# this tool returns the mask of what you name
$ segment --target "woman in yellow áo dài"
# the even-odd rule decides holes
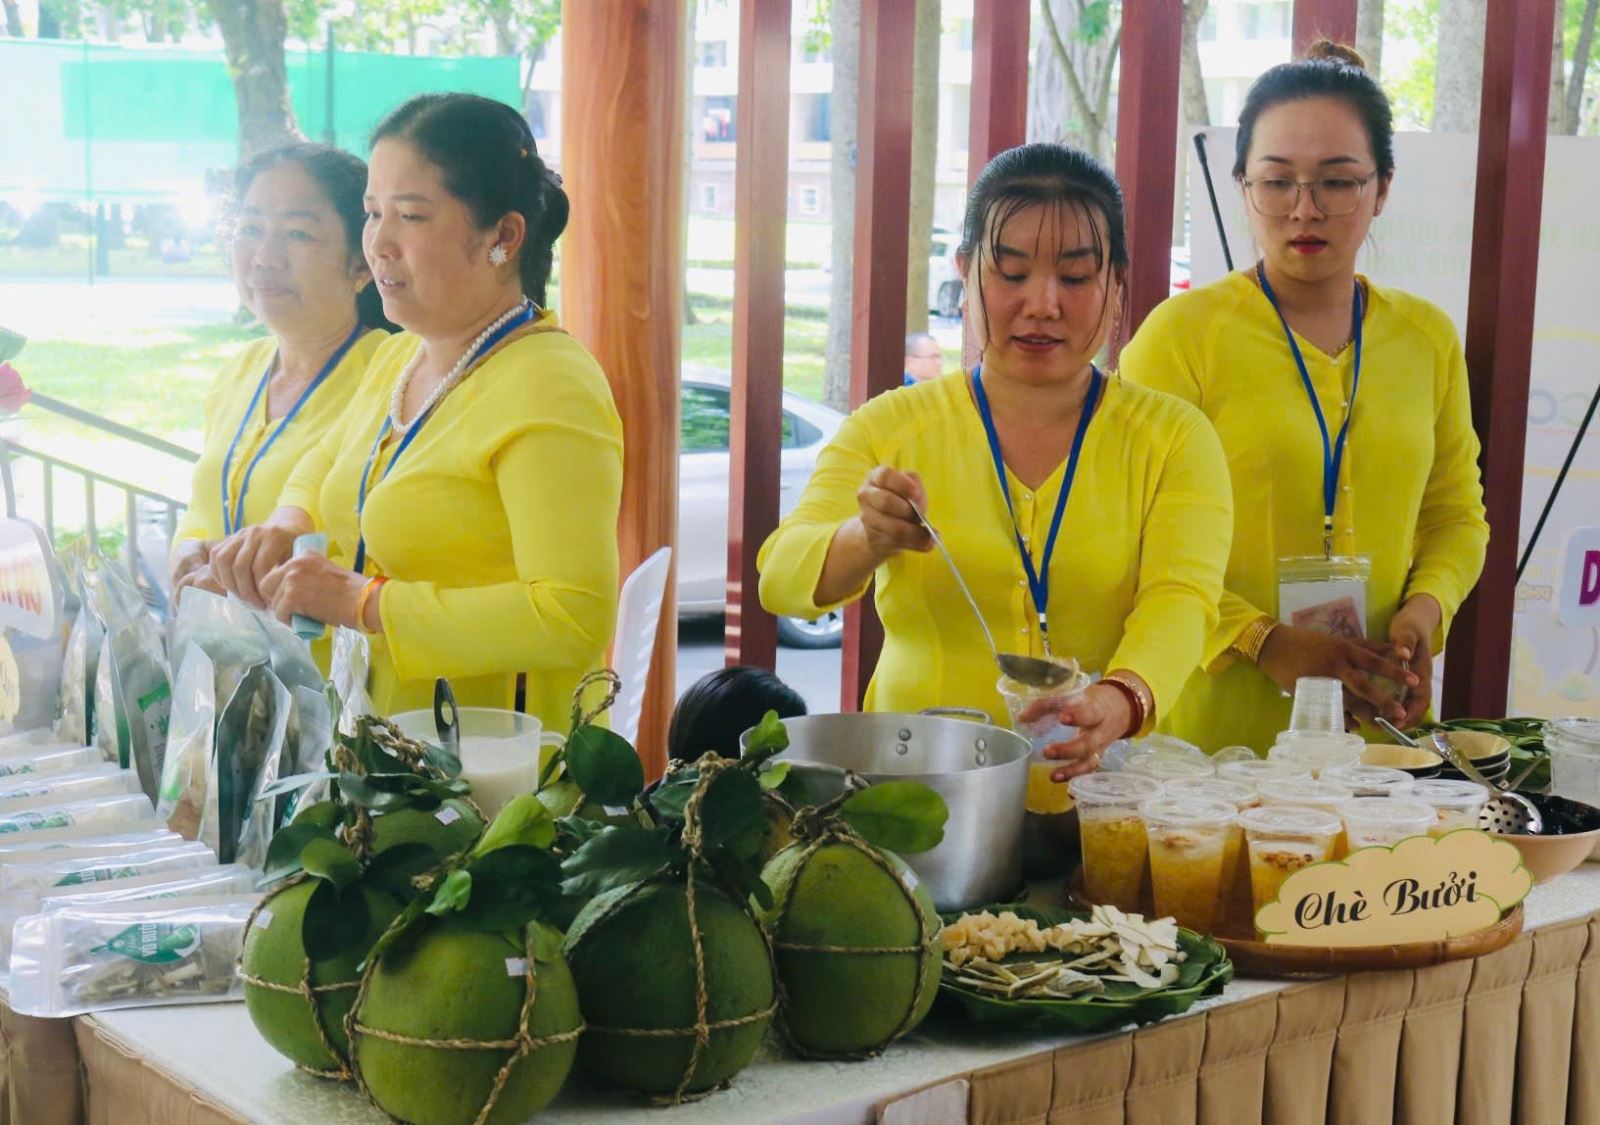
[[[983,355],[978,370],[895,390],[857,409],[823,453],[800,502],[761,549],[761,600],[770,612],[811,618],[862,596],[873,579],[886,639],[865,702],[874,711],[913,711],[932,706],[976,706],[1003,722],[1007,712],[983,633],[911,508],[916,504],[940,532],[974,593],[1001,650],[1040,655],[1046,628],[1052,650],[1106,676],[1060,715],[1077,737],[1045,748],[1049,757],[1065,760],[1056,781],[1093,768],[1110,741],[1148,728],[1174,698],[1196,665],[1213,626],[1231,530],[1229,490],[1220,446],[1205,419],[1188,404],[1103,374],[1093,363],[1119,315],[1128,260],[1120,189],[1109,172],[1091,157],[1057,144],[1032,144],[1003,152],[982,171],[970,194],[959,258],[967,280],[968,308]]]
[[[461,93],[415,97],[393,113],[376,131],[367,194],[366,253],[388,315],[407,330],[381,347],[348,411],[348,421],[299,466],[267,523],[234,536],[213,555],[213,565],[231,592],[286,619],[295,614],[371,633],[371,697],[381,714],[431,705],[435,677],[449,677],[461,705],[513,707],[520,673],[526,673],[526,708],[552,730],[566,731],[577,680],[602,664],[616,616],[622,427],[605,377],[593,358],[542,308],[555,240],[568,219],[567,196],[539,158],[525,121],[505,104]],[[317,528],[329,533],[330,558],[289,558],[294,536]]]
[[[1237,742],[1263,753],[1290,719],[1288,692],[1302,676],[1338,678],[1353,718],[1415,723],[1432,697],[1432,663],[1452,616],[1480,574],[1487,538],[1464,358],[1455,330],[1444,312],[1418,297],[1381,287],[1356,274],[1356,254],[1387,197],[1395,168],[1388,98],[1351,51],[1323,42],[1305,59],[1279,65],[1257,79],[1241,115],[1234,172],[1262,259],[1254,266],[1167,301],[1147,319],[1120,358],[1124,377],[1193,401],[1212,419],[1229,460],[1237,517],[1220,624],[1207,649],[1207,670],[1194,678],[1163,728],[1211,751]]]
[[[203,452],[194,470],[191,502],[176,532],[172,564],[175,595],[192,586],[221,591],[207,566],[213,546],[242,527],[261,522],[275,510],[281,488],[306,451],[339,424],[373,353],[389,329],[361,249],[367,167],[358,157],[331,147],[300,143],[269,150],[240,167],[235,176],[236,221],[230,244],[234,276],[241,300],[271,332],[247,346],[223,369],[207,397]]]

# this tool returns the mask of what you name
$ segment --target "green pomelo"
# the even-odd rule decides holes
[[[504,1041],[515,1037],[526,991],[518,962],[527,955],[524,946],[505,934],[472,931],[454,920],[425,923],[384,951],[373,971],[357,1019],[365,1027],[417,1039]],[[372,1100],[387,1113],[415,1125],[471,1125],[491,1093],[498,1072],[513,1052],[503,1048],[439,1048],[394,1042],[364,1031],[357,1034],[355,1058]],[[574,1039],[537,1048],[514,1066],[487,1122],[508,1125],[525,1121],[556,1097],[572,1065],[578,1044]],[[536,995],[530,1019],[530,1034],[537,1038],[570,1032],[581,1024],[576,990],[565,961],[558,955],[536,962]]]
[[[426,811],[413,808],[401,808],[373,817],[373,855],[400,844],[421,843],[433,848],[441,860],[465,850],[476,842],[485,829],[485,821],[466,801],[456,798],[446,799],[436,810]]]
[[[582,910],[568,934],[565,950],[575,978],[588,1027],[580,1045],[579,1060],[589,1074],[608,1083],[654,1095],[671,1095],[677,1090],[691,1061],[696,1010],[696,973],[684,883],[658,882],[619,888],[596,897]],[[704,953],[708,1023],[743,1019],[771,1009],[775,994],[770,958],[758,926],[743,909],[707,883],[695,881],[696,916]],[[685,1090],[702,1092],[724,1083],[748,1063],[762,1043],[771,1015],[712,1031]],[[618,1029],[685,1029],[682,1036],[649,1037],[620,1034]]]
[[[760,916],[774,942],[776,966],[786,995],[782,1017],[791,1040],[804,1052],[837,1056],[873,1053],[921,1022],[934,1002],[942,970],[941,952],[930,943],[919,953],[824,952],[782,948],[788,945],[868,950],[920,946],[925,932],[937,932],[940,923],[930,894],[898,856],[878,851],[888,870],[851,844],[828,842],[807,856],[807,845],[797,844],[782,853],[762,871],[776,904]]]
[[[353,949],[337,957],[311,964],[311,982],[314,987],[349,985],[336,990],[317,993],[316,1014],[303,996],[246,983],[245,1002],[254,1024],[268,1044],[295,1063],[314,1070],[342,1070],[349,1047],[343,1020],[355,999],[360,973],[358,968],[377,939],[401,910],[400,902],[385,892],[362,888],[371,920],[362,941]],[[241,967],[247,977],[298,988],[303,978],[305,954],[302,938],[302,923],[306,906],[320,882],[308,879],[270,895],[245,939]],[[318,1018],[337,1055],[331,1055],[316,1032]],[[262,918],[271,918],[265,927]]]
[[[762,804],[767,826],[767,834],[755,859],[757,865],[763,867],[794,842],[793,827],[793,813],[778,800],[768,795]]]

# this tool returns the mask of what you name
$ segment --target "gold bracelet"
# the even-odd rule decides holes
[[[1120,689],[1129,700],[1133,718],[1129,729],[1122,737],[1134,737],[1142,734],[1153,719],[1154,702],[1149,690],[1130,675],[1115,672],[1103,676],[1100,682]]]
[[[383,575],[371,578],[365,585],[359,598],[356,628],[362,632],[371,632],[367,627],[367,609],[370,601],[389,579]]]
[[[1280,622],[1267,615],[1261,615],[1252,621],[1230,646],[1230,650],[1236,653],[1253,664],[1258,664],[1261,652],[1267,639]]]

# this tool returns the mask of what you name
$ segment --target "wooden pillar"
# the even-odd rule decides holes
[[[626,447],[623,501],[618,531],[623,576],[662,546],[675,546],[678,504],[679,396],[684,287],[684,128],[687,0],[566,0],[563,10],[564,71],[562,172],[573,206],[562,250],[561,295],[564,325],[591,350],[607,373],[624,425]],[[637,741],[648,777],[664,768],[667,726],[675,699],[676,587],[674,558]]]
[[[1341,44],[1354,45],[1356,38],[1358,0],[1295,0],[1293,18],[1293,50],[1295,57],[1300,57],[1311,43],[1319,38],[1327,38]]]
[[[1001,151],[1025,143],[1029,64],[1029,36],[1031,0],[979,0],[974,9],[968,162],[969,187],[987,162]]]
[[[756,559],[760,546],[777,525],[780,493],[790,92],[791,0],[741,0],[736,135],[733,342],[725,657],[728,663],[776,668],[776,620],[759,605]]]
[[[1128,281],[1128,314],[1112,347],[1131,337],[1145,316],[1169,294],[1172,216],[1176,171],[1176,151],[1171,139],[1177,135],[1182,14],[1182,0],[1125,0],[1123,7],[1116,170],[1124,195],[1131,262]]]
[[[857,407],[873,395],[902,385],[907,310],[908,212],[909,208],[915,13],[916,5],[908,0],[861,0],[856,202],[851,353],[851,402]],[[870,599],[863,599],[847,609],[842,658],[841,708],[849,712],[859,708],[882,645],[882,628]]]
[[[1555,0],[1490,0],[1483,76],[1474,219],[1465,346],[1475,427],[1483,444],[1481,460],[1491,537],[1481,582],[1454,620],[1448,649],[1443,714],[1496,717],[1504,714],[1508,693],[1541,216]]]

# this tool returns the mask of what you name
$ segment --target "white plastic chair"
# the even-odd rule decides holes
[[[613,643],[613,666],[621,681],[620,692],[610,712],[609,727],[632,743],[636,740],[641,719],[644,696],[652,663],[671,558],[671,548],[664,546],[638,566],[623,583],[619,599],[617,626]]]

